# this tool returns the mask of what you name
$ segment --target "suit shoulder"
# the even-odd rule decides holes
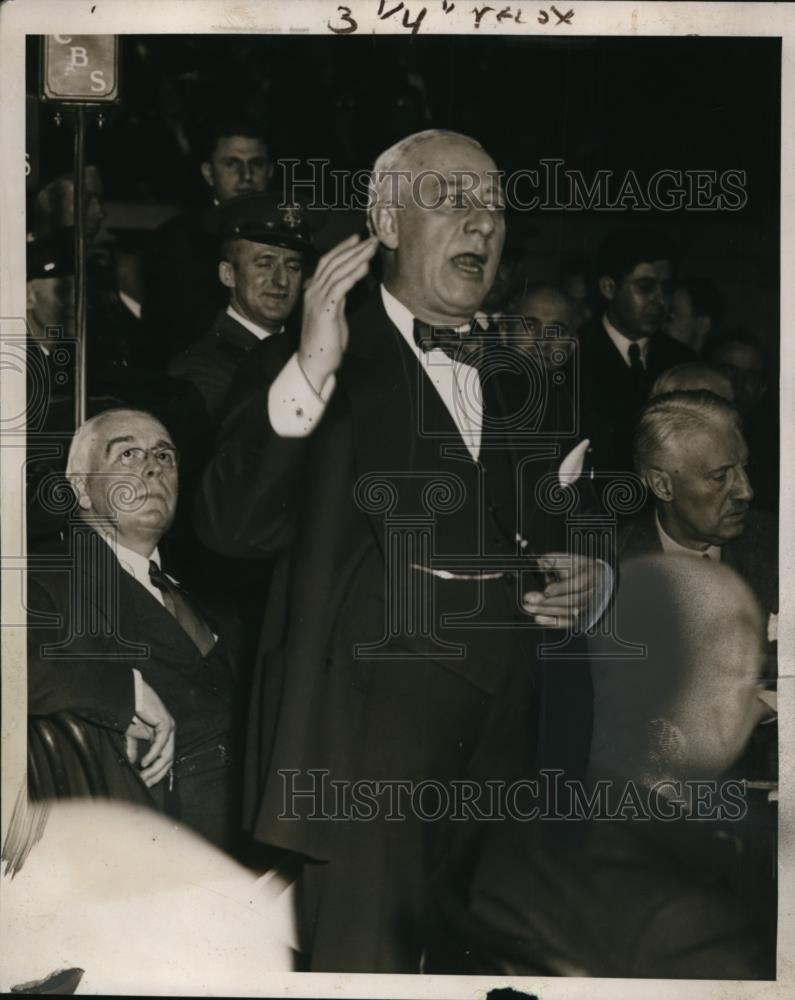
[[[658,333],[655,338],[656,352],[661,361],[669,367],[679,364],[697,361],[697,355],[689,346],[664,333]]]

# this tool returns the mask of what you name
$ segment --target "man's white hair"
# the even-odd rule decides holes
[[[87,475],[90,471],[90,461],[91,449],[102,426],[108,419],[122,414],[135,415],[145,415],[162,425],[161,421],[149,412],[128,407],[116,407],[104,411],[86,420],[76,432],[71,442],[66,465],[66,478],[74,487],[78,478]]]
[[[428,129],[405,137],[381,153],[377,158],[372,169],[369,182],[368,216],[380,203],[392,204],[398,189],[396,182],[397,172],[408,170],[410,154],[416,147],[439,137],[448,137],[466,142],[478,149],[483,149],[482,145],[471,137],[457,132],[440,129]]]

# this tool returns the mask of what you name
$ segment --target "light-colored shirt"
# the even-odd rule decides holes
[[[146,589],[160,604],[164,606],[163,594],[152,583],[149,576],[149,564],[151,559],[160,569],[160,557],[157,549],[147,558],[121,544],[111,533],[101,533],[101,536],[114,553],[122,569],[130,575]],[[132,668],[135,696],[135,712],[139,711],[142,701],[142,678],[138,669]]]
[[[118,294],[121,301],[125,306],[136,318],[141,319],[142,307],[140,303],[123,291],[119,290]]]
[[[245,317],[229,305],[226,310],[227,315],[242,325],[261,341],[271,336],[272,332],[257,324],[253,321]],[[280,333],[284,331],[283,325],[278,332]]]
[[[697,558],[702,558],[706,555],[712,561],[721,562],[722,549],[718,546],[712,545],[704,549],[694,549],[682,545],[672,538],[663,528],[658,514],[655,511],[655,524],[659,539],[664,552],[668,554],[682,554]]]
[[[639,348],[641,362],[645,368],[647,364],[647,360],[650,341],[650,337],[644,337],[634,341],[628,338],[623,334],[611,323],[606,314],[604,314],[602,320],[604,328],[613,343],[619,352],[626,365],[630,367],[629,349],[633,343],[637,344]]]
[[[441,350],[436,348],[424,353],[415,343],[413,334],[414,318],[409,309],[381,285],[381,294],[386,312],[427,374],[451,416],[472,457],[477,460],[480,450],[482,426],[482,400],[480,380],[477,370],[470,366],[453,360]],[[306,437],[317,425],[334,390],[335,380],[331,374],[317,393],[303,374],[296,354],[291,359],[273,383],[269,393],[268,412],[272,426],[278,435],[284,437]]]
[[[414,317],[408,308],[395,297],[382,285],[381,294],[386,313],[401,334],[436,390],[454,422],[473,459],[477,461],[480,452],[483,414],[483,407],[480,377],[477,369],[454,359],[437,347],[424,353],[414,340]],[[469,331],[472,325],[468,323],[457,329],[461,332]]]

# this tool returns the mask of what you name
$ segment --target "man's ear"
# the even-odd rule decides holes
[[[92,503],[86,488],[86,477],[83,475],[72,475],[69,479],[70,484],[76,495],[79,506],[82,510],[89,511],[92,507]]]
[[[208,186],[212,188],[214,185],[214,181],[212,165],[209,161],[202,162],[200,169],[202,176]]]
[[[650,468],[646,470],[644,477],[648,487],[656,499],[665,502],[669,502],[673,499],[674,495],[673,481],[671,475],[666,471],[654,468]]]
[[[235,287],[235,275],[233,266],[229,261],[223,260],[219,262],[218,269],[219,278],[222,284],[226,287],[232,289]]]
[[[397,249],[399,241],[399,229],[396,209],[383,205],[374,207],[370,212],[368,218],[368,227],[371,233],[377,237],[382,245],[391,250]]]
[[[612,301],[614,297],[616,289],[616,283],[614,279],[608,275],[604,275],[599,278],[598,285],[600,291],[603,297],[609,301]]]
[[[26,286],[26,311],[30,312],[35,308],[37,297],[35,282],[29,281]]]

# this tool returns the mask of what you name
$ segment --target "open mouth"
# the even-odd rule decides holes
[[[482,279],[487,259],[485,256],[475,253],[463,253],[457,255],[452,258],[452,264],[460,273],[471,279]]]

